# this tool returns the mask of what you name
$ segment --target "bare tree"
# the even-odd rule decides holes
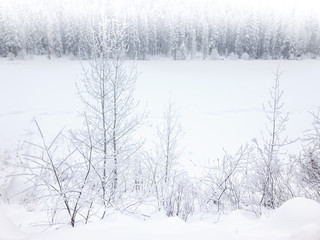
[[[178,160],[182,152],[178,145],[182,139],[182,128],[179,119],[178,112],[174,105],[170,99],[168,106],[164,112],[162,121],[157,129],[158,135],[158,140],[152,152],[146,155],[146,165],[149,170],[150,175],[149,179],[154,189],[155,194],[158,201],[158,208],[165,210],[168,216],[172,216],[177,210],[176,201],[180,198],[176,198],[176,194],[179,187],[177,183],[183,172],[178,170]],[[180,190],[183,188],[180,185]]]
[[[240,149],[233,155],[226,153],[222,159],[209,163],[209,165],[205,167],[205,175],[202,182],[204,183],[206,196],[204,198],[204,204],[215,210],[216,205],[218,212],[223,211],[225,209],[239,209],[244,207],[248,194],[248,178],[251,153],[252,149],[248,146],[238,148]]]
[[[286,129],[286,124],[288,121],[288,113],[283,113],[282,109],[284,104],[282,101],[283,91],[280,87],[280,78],[282,74],[278,66],[277,70],[274,74],[275,77],[274,81],[274,85],[270,90],[270,100],[268,103],[267,107],[264,107],[264,111],[268,120],[266,128],[267,132],[267,136],[263,136],[263,144],[261,147],[255,138],[254,141],[257,151],[257,157],[258,159],[256,168],[256,177],[254,181],[259,180],[260,185],[253,184],[258,187],[261,194],[260,204],[266,207],[274,208],[283,202],[283,196],[281,188],[282,176],[282,167],[281,156],[283,153],[284,148],[283,147],[293,142],[288,140],[288,137],[282,137]]]
[[[92,137],[95,144],[94,152],[98,156],[95,164],[97,169],[101,169],[99,176],[102,191],[101,196],[105,206],[115,200],[118,189],[125,182],[118,179],[125,176],[125,172],[128,167],[129,163],[133,159],[132,155],[139,149],[140,145],[132,142],[132,135],[136,128],[141,122],[144,117],[135,115],[136,104],[133,97],[137,75],[135,67],[124,62],[124,55],[127,47],[124,45],[125,33],[125,26],[114,20],[108,20],[101,24],[101,29],[97,32],[93,30],[92,37],[93,40],[92,45],[93,52],[88,61],[88,65],[82,64],[83,68],[82,86],[78,88],[80,97],[85,105],[89,124],[94,131]]]
[[[182,128],[180,123],[177,109],[174,106],[170,99],[169,103],[166,110],[163,115],[163,120],[162,125],[158,127],[159,146],[158,159],[164,163],[164,182],[167,183],[172,175],[176,164],[178,159],[182,152],[178,148],[178,144],[182,137]]]
[[[26,174],[31,182],[33,182],[37,191],[37,197],[48,203],[48,210],[52,213],[51,220],[54,223],[54,218],[57,213],[62,210],[66,210],[69,217],[70,224],[74,227],[78,216],[82,216],[87,222],[89,215],[84,213],[88,208],[88,198],[91,194],[89,184],[90,186],[91,164],[91,156],[92,146],[89,146],[89,153],[83,154],[75,148],[63,134],[62,129],[49,144],[46,140],[44,134],[37,121],[36,123],[41,141],[40,143],[34,143],[26,142],[34,148],[32,153],[26,153],[22,155],[27,162],[28,166]]]

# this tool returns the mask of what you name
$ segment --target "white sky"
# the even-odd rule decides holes
[[[290,8],[292,8],[296,10],[296,11],[303,12],[315,11],[319,12],[320,8],[320,1],[318,0],[240,0],[240,1],[245,3],[246,4],[252,4],[258,8],[262,9],[267,8],[275,9],[280,10],[284,10]]]
[[[56,3],[63,6],[74,5],[75,7],[79,7],[80,3],[84,3],[84,5],[94,5],[98,4],[102,2],[111,2],[115,5],[120,5],[124,6],[129,5],[137,6],[137,12],[144,3],[156,3],[156,5],[163,2],[170,7],[170,5],[178,5],[180,8],[189,4],[201,6],[202,5],[207,6],[208,4],[217,3],[220,5],[233,6],[238,6],[244,9],[252,8],[256,8],[262,10],[272,9],[280,12],[295,9],[296,12],[308,13],[312,12],[320,14],[320,0],[27,0],[0,0],[0,7],[2,2],[3,4],[9,3],[12,4],[15,2],[19,2],[25,4],[29,4],[37,6],[39,3],[46,4],[50,5]]]

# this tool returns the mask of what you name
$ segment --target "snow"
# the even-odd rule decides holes
[[[318,77],[320,75],[319,60],[290,61],[260,60],[247,61],[243,60],[229,61],[140,61],[136,62],[139,75],[136,86],[136,98],[140,103],[140,110],[149,112],[149,121],[138,132],[139,136],[151,142],[156,130],[155,125],[159,122],[165,107],[171,97],[179,109],[184,135],[184,140],[181,144],[185,150],[182,158],[185,165],[190,168],[204,164],[208,159],[215,160],[222,157],[223,148],[229,152],[234,153],[240,146],[250,142],[254,138],[260,139],[261,131],[265,131],[266,118],[262,107],[269,99],[268,90],[273,84],[273,74],[279,64],[283,73],[280,80],[281,87],[284,91],[283,100],[285,104],[283,109],[290,113],[287,131],[289,138],[294,139],[301,136],[306,130],[311,128],[312,117],[308,112],[316,112],[319,107],[320,97],[318,91],[320,84]],[[78,113],[82,111],[82,106],[77,94],[75,82],[81,79],[81,67],[79,62],[63,58],[50,60],[43,58],[36,57],[31,61],[14,61],[0,60],[0,66],[2,77],[0,83],[0,150],[15,153],[25,140],[33,141],[35,134],[35,126],[32,120],[37,118],[47,138],[52,137],[64,127],[69,128],[76,128],[82,125]],[[300,145],[298,141],[290,150],[297,152]]]
[[[303,226],[298,228],[289,238],[291,240],[306,240],[304,239],[311,240],[319,240],[320,238],[320,226],[317,224],[306,224],[308,225],[303,225]]]
[[[3,200],[7,201],[11,203],[19,203],[24,201],[24,197],[28,194],[28,190],[32,189],[33,187],[33,183],[27,180],[26,176],[19,175],[21,176],[19,176],[11,177],[9,182],[2,196]]]
[[[320,204],[312,200],[301,198],[295,198],[285,203],[271,215],[266,219],[266,224],[270,225],[270,227],[279,229],[279,231],[294,231],[301,226],[315,223],[319,223],[320,213]]]
[[[21,233],[17,226],[14,225],[9,218],[0,211],[0,239],[3,240],[8,240],[21,239],[24,235],[25,234]]]
[[[233,151],[242,144],[259,137],[265,126],[265,117],[261,106],[268,101],[268,90],[273,84],[273,74],[279,63],[283,72],[281,79],[281,87],[285,90],[284,95],[285,108],[290,112],[290,120],[287,127],[287,132],[290,138],[301,136],[306,129],[311,128],[312,118],[308,112],[316,111],[320,106],[319,83],[320,69],[318,60],[292,61],[237,61],[155,61],[137,62],[137,68],[140,73],[136,88],[136,99],[140,101],[140,111],[144,111],[146,105],[149,112],[149,122],[137,132],[142,136],[152,140],[155,127],[170,96],[179,108],[185,135],[183,145],[186,150],[183,156],[185,166],[194,169],[193,164],[199,165],[208,159],[215,159],[222,156],[222,147],[229,151]],[[110,214],[104,221],[98,221],[72,228],[68,226],[49,226],[46,212],[36,212],[36,200],[33,209],[24,209],[20,206],[12,204],[23,201],[23,197],[15,194],[30,187],[21,176],[11,179],[3,198],[9,205],[0,205],[0,240],[22,239],[26,240],[41,239],[97,239],[182,239],[254,240],[258,239],[287,240],[320,240],[320,204],[309,199],[297,198],[290,200],[274,211],[267,212],[259,218],[248,212],[236,211],[223,216],[216,222],[217,216],[207,215],[202,217],[195,215],[186,223],[177,217],[167,218],[164,213],[151,214],[150,218],[145,217],[135,218],[117,213]],[[35,129],[32,120],[36,117],[48,138],[53,137],[62,127],[76,128],[82,125],[79,116],[82,106],[76,94],[75,81],[80,79],[81,66],[78,61],[63,59],[45,60],[37,57],[31,61],[10,61],[0,60],[0,69],[2,73],[0,84],[0,151],[15,154],[25,140],[35,140]],[[144,206],[149,215],[154,209],[149,206]]]
[[[8,240],[13,239],[33,240],[42,239],[50,240],[53,239],[65,240],[70,239],[87,239],[98,240],[107,238],[120,240],[129,239],[152,239],[156,240],[165,239],[195,239],[244,240],[270,239],[275,240],[316,240],[320,239],[320,204],[314,201],[303,198],[294,198],[285,203],[277,209],[259,218],[250,213],[242,211],[235,211],[221,217],[220,221],[216,223],[211,223],[203,221],[184,222],[177,217],[166,217],[164,213],[153,214],[150,218],[135,218],[118,213],[114,213],[108,216],[102,221],[93,222],[86,225],[80,225],[74,228],[67,226],[60,227],[58,230],[52,230],[43,231],[38,228],[34,228],[34,233],[29,230],[33,228],[26,228],[26,221],[36,221],[35,213],[26,212],[23,208],[13,205],[6,205],[1,207],[0,218],[0,239]],[[13,223],[20,225],[22,229],[28,229],[28,233],[22,233]],[[38,221],[40,222],[44,215],[38,214]],[[6,214],[12,218],[10,219],[2,213],[3,208]]]

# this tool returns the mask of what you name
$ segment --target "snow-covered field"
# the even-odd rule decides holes
[[[239,147],[255,138],[259,139],[265,129],[266,119],[263,110],[263,104],[267,104],[269,97],[269,88],[273,85],[274,73],[279,65],[283,73],[281,77],[281,87],[284,91],[283,100],[285,104],[283,110],[290,112],[290,117],[287,127],[287,135],[293,139],[301,136],[304,131],[311,128],[312,116],[308,113],[317,111],[320,106],[320,96],[318,92],[320,85],[320,60],[290,61],[240,61],[224,60],[226,61],[140,61],[136,62],[139,75],[136,86],[136,98],[140,103],[140,110],[149,112],[149,121],[140,129],[139,134],[142,138],[151,138],[155,133],[155,126],[168,102],[171,97],[179,111],[184,132],[184,139],[181,144],[184,149],[183,162],[189,166],[193,164],[201,163],[221,157],[223,148],[231,153],[236,151]],[[55,134],[63,127],[75,128],[81,125],[81,121],[78,116],[82,108],[81,102],[77,96],[75,82],[81,79],[81,67],[79,62],[66,59],[55,59],[49,61],[45,58],[36,58],[31,61],[14,61],[0,60],[1,77],[0,82],[0,148],[1,152],[8,150],[12,153],[25,139],[32,140],[35,127],[32,119],[38,119],[47,136]]]
[[[40,231],[42,222],[46,220],[43,215],[27,212],[18,206],[9,206],[5,205],[0,208],[0,240],[33,240],[38,239],[44,240],[57,239],[62,240],[75,239],[79,240],[84,239],[100,240],[105,239],[116,239],[123,240],[127,239],[138,240],[148,239],[158,240],[181,239],[186,240],[190,239],[248,240],[320,240],[320,227],[319,223],[320,215],[320,204],[311,200],[300,198],[295,198],[285,203],[279,208],[273,211],[267,213],[258,219],[250,213],[239,211],[233,212],[224,216],[216,223],[212,223],[213,216],[201,220],[200,216],[194,217],[190,222],[186,223],[176,217],[167,218],[164,214],[159,213],[148,219],[138,219],[116,213],[109,216],[103,221],[96,222],[74,228],[68,227],[64,227],[57,230],[53,227],[49,230],[42,232]],[[44,225],[41,229],[45,229]]]

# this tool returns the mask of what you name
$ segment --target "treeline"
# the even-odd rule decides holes
[[[129,1],[70,1],[66,3],[62,1],[49,1],[39,0],[23,1],[16,0],[0,3],[0,53],[1,57],[22,58],[26,55],[45,55],[59,57],[63,56],[90,57],[92,52],[92,40],[94,35],[104,35],[113,30],[108,27],[110,21],[116,22],[121,28],[125,25],[125,33],[124,44],[126,48],[126,57],[130,59],[148,59],[156,57],[165,57],[177,60],[194,59],[218,59],[222,58],[263,59],[293,59],[305,57],[314,58],[320,56],[320,21],[318,16],[314,14],[300,16],[297,12],[278,13],[274,11],[239,8],[239,5],[222,4],[218,1],[209,1],[204,4],[197,4],[187,0],[174,3],[166,1],[137,1],[133,3]]]

